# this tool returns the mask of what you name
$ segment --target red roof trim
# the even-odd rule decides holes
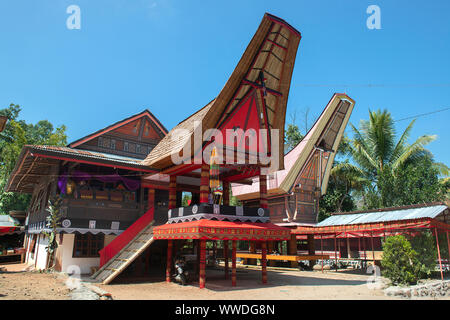
[[[47,158],[65,161],[75,162],[79,163],[83,163],[92,165],[108,167],[123,169],[141,172],[155,173],[158,171],[154,170],[146,169],[142,168],[132,167],[114,164],[107,164],[103,162],[99,162],[83,160],[60,156],[54,156],[36,153],[34,152],[30,155],[37,157]]]
[[[99,131],[95,133],[89,135],[74,142],[70,144],[69,143],[69,147],[74,148],[99,136],[116,129],[131,122],[146,116],[148,116],[153,122],[163,133],[167,134],[168,132],[152,114],[147,110],[145,110],[145,111],[137,115],[133,116],[130,118],[120,121],[117,123],[113,125]]]

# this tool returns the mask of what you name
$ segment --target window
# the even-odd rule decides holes
[[[124,151],[129,151],[129,143],[128,142],[124,142]]]
[[[138,144],[136,146],[136,153],[140,154],[141,152],[141,146],[142,145]]]
[[[112,139],[111,142],[111,149],[115,150],[116,148],[116,140]]]
[[[99,250],[103,249],[104,243],[104,234],[99,234],[95,235],[88,233],[84,234],[75,234],[74,246],[73,251],[73,257],[99,257]]]
[[[103,147],[103,139],[104,138],[100,137],[98,139],[98,145],[99,147]]]

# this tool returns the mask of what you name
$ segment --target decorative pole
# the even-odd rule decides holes
[[[262,283],[265,284],[267,283],[267,266],[266,268],[267,262],[267,248],[266,241],[264,241],[261,243],[262,251],[262,256],[261,260],[262,270]]]
[[[148,188],[148,211],[152,210],[154,207],[155,193],[155,189]],[[154,217],[153,215],[153,219],[152,219],[153,221]],[[154,215],[154,213],[152,214]]]
[[[230,184],[231,183],[224,181],[223,182],[223,205],[229,206],[230,192],[230,188],[229,190]]]
[[[337,243],[336,245],[337,239],[337,235],[336,233],[334,239],[335,255],[335,269],[336,273],[338,271],[337,256]]]
[[[449,259],[448,261],[450,267],[450,246],[449,233],[450,232],[446,231],[447,240],[448,250]]]
[[[259,176],[260,188],[260,207],[266,209],[268,208],[267,191],[267,176],[265,175],[260,174]]]
[[[206,274],[205,275],[206,253],[206,240],[202,239],[203,240],[199,240],[200,252],[200,259],[199,278],[199,288],[201,289],[205,288]]]
[[[236,286],[236,240],[232,240],[232,286]]]
[[[171,282],[171,270],[172,258],[172,254],[173,240],[168,240],[167,255],[166,275],[166,282]]]
[[[321,256],[322,254],[321,261],[321,266],[322,272],[323,274],[324,262],[324,258],[323,243],[323,236],[321,233]]]
[[[169,188],[169,203],[168,208],[169,210],[172,209],[176,208],[176,200],[177,202],[176,195],[176,188],[177,190],[176,179],[177,178],[175,175],[171,175],[170,177]]]
[[[201,167],[201,171],[200,190],[200,204],[205,203],[205,204],[209,203],[209,181],[210,169],[208,164],[204,163],[203,163]]]
[[[229,269],[228,252],[229,254],[228,240],[224,240],[223,242],[224,246],[223,248],[224,260],[225,266],[224,264],[225,274],[225,279],[228,279],[229,273]]]

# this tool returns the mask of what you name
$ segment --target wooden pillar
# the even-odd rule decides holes
[[[363,235],[362,238],[363,242],[364,258],[364,264],[366,268],[367,266],[367,255],[366,244],[366,240],[364,232],[363,231]]]
[[[167,255],[166,275],[166,282],[171,282],[171,270],[172,260],[172,256],[173,240],[168,240]]]
[[[444,280],[443,276],[442,263],[441,257],[439,243],[437,227],[436,229],[435,227],[434,232],[435,230],[436,241],[438,253],[439,264],[440,268],[441,278],[442,282]]]
[[[168,209],[172,209],[176,208],[176,204],[177,196],[176,198],[177,193],[176,186],[176,177],[175,175],[171,175],[170,177],[169,188],[169,202]]]
[[[224,240],[223,242],[224,246],[223,250],[224,258],[224,263],[225,263],[224,267],[225,275],[225,279],[228,279],[229,273],[229,264],[228,257],[229,249],[228,244],[229,244],[228,240]]]
[[[229,206],[230,194],[230,183],[225,181],[223,181],[223,205]]]
[[[374,245],[373,232],[371,232],[371,239],[372,255],[373,265],[375,268],[376,262],[375,258]]]
[[[297,255],[297,241],[296,234],[291,234],[291,239],[289,240],[288,247],[288,254],[291,255]],[[290,263],[292,268],[297,268],[298,266],[298,261],[291,261]]]
[[[308,250],[308,255],[315,255],[315,243],[314,236],[313,234],[309,234],[308,236],[307,234]],[[316,261],[314,260],[310,260],[310,265],[311,267],[315,265]]]
[[[323,236],[321,233],[321,253],[322,257],[321,262],[321,268],[323,274],[324,263],[324,259],[323,254],[324,256],[323,247]]]
[[[260,174],[259,176],[260,194],[260,207],[263,208],[267,209],[268,208],[267,191],[267,176],[265,175]]]
[[[155,189],[150,189],[149,187],[148,192],[148,211],[151,211],[149,210],[154,209],[155,195]]]
[[[448,262],[450,268],[450,244],[449,233],[450,232],[446,231],[447,240],[448,252],[449,257],[448,258]]]
[[[200,262],[199,267],[200,265],[199,272],[199,288],[201,289],[205,288],[206,276],[205,272],[206,256],[206,240],[199,240],[200,258]]]
[[[351,253],[350,238],[348,237],[348,233],[346,236],[347,248],[347,258],[351,258]]]
[[[267,261],[267,246],[266,241],[264,241],[261,243],[262,251],[262,257],[261,261],[262,271],[262,283],[265,284],[267,283],[267,267],[266,269]]]
[[[232,286],[236,286],[236,240],[232,240]]]
[[[254,241],[249,241],[249,249],[250,253],[256,253],[256,247]],[[256,265],[256,259],[250,259],[250,257],[248,260],[248,264],[251,265]]]
[[[200,204],[205,203],[207,204],[209,201],[209,192],[210,194],[209,185],[209,166],[206,164],[202,164],[201,169],[200,193]]]
[[[336,264],[335,268],[336,272],[338,271],[337,256],[337,237],[336,233],[334,239],[335,255],[335,266]]]
[[[361,237],[358,236],[358,258],[360,258],[361,246]]]

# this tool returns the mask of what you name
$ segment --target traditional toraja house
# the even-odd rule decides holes
[[[426,230],[430,230],[434,234],[438,253],[437,262],[443,279],[443,263],[450,269],[450,209],[446,203],[433,203],[431,204],[421,204],[372,210],[341,213],[335,213],[330,217],[313,226],[299,226],[291,232],[301,239],[312,236],[318,244],[316,251],[331,253],[334,257],[336,268],[338,260],[352,260],[375,264],[382,259],[382,240],[391,235],[404,234],[411,238]],[[442,245],[446,246],[449,253],[448,257],[441,256]]]
[[[56,256],[56,270],[67,271],[69,267],[75,265],[81,268],[81,273],[91,273],[90,267],[98,267],[99,261],[98,250],[107,244],[117,235],[126,229],[147,211],[146,202],[147,193],[141,185],[141,175],[156,171],[140,163],[146,156],[168,132],[149,110],[145,111],[123,120],[76,141],[65,147],[41,146],[25,146],[20,154],[19,159],[7,185],[7,191],[27,193],[32,195],[31,203],[27,213],[25,248],[27,249],[26,261],[39,269],[45,268],[47,263],[47,253],[45,249],[49,239],[42,232],[49,231],[46,227],[47,207],[48,199],[57,194],[62,194],[64,198],[62,205],[62,224],[57,230],[59,234],[57,238],[59,246]]]
[[[345,94],[334,94],[322,113],[313,126],[299,144],[284,156],[284,169],[269,175],[262,183],[267,185],[268,195],[268,205],[271,215],[271,221],[279,225],[294,228],[301,225],[312,225],[317,223],[319,208],[319,198],[326,193],[330,171],[340,142],[354,106],[354,101]],[[246,206],[252,207],[258,205],[260,178],[256,178],[249,184],[234,184],[232,188],[233,194]],[[294,233],[289,242],[287,254],[297,255],[297,240]],[[314,241],[310,236],[308,245],[310,254],[314,256]],[[269,251],[275,250],[279,252],[278,244],[269,243]],[[292,261],[292,266],[296,266],[296,261]]]
[[[227,253],[228,240],[232,240],[232,284],[236,285],[236,240],[244,240],[261,243],[262,252],[262,279],[266,283],[266,241],[290,239],[289,230],[272,224],[267,206],[266,187],[262,183],[259,192],[259,207],[233,207],[229,205],[229,189],[232,182],[246,183],[254,176],[265,178],[264,168],[272,167],[276,170],[283,169],[284,152],[276,146],[283,146],[286,107],[295,57],[301,36],[299,32],[279,18],[266,14],[233,73],[218,96],[204,107],[172,129],[152,151],[142,163],[159,171],[158,174],[147,174],[142,179],[143,185],[156,189],[166,189],[164,182],[169,183],[169,197],[167,224],[151,228],[149,221],[161,222],[161,218],[153,217],[157,210],[150,211],[133,225],[134,230],[128,234],[128,230],[115,240],[114,249],[105,248],[108,258],[103,266],[93,277],[107,284],[136,259],[156,240],[167,240],[166,280],[171,281],[171,267],[175,248],[179,248],[181,240],[195,240],[199,262],[199,288],[205,287],[205,251],[206,241],[225,240],[225,257]],[[180,191],[192,191],[192,204],[186,207],[180,207]],[[211,155],[216,152],[219,158],[231,150],[231,159],[210,163]],[[222,188],[223,201],[211,199],[210,192]],[[281,161],[266,161],[268,156],[277,158]],[[226,261],[225,276],[229,273]],[[158,207],[149,202],[149,208]],[[212,128],[217,131],[210,135]],[[258,139],[250,139],[256,135]]]
[[[51,195],[63,194],[63,218],[59,233],[55,268],[67,272],[77,265],[82,273],[89,273],[92,267],[100,267],[92,278],[107,284],[120,275],[128,273],[138,274],[154,265],[160,266],[165,264],[166,280],[170,281],[173,258],[187,240],[193,241],[196,247],[200,288],[205,287],[205,241],[224,241],[225,276],[228,275],[228,247],[231,240],[232,284],[236,285],[236,240],[246,240],[261,252],[250,257],[261,259],[262,279],[266,283],[267,242],[291,240],[290,229],[272,223],[271,210],[275,211],[274,220],[296,226],[302,215],[290,215],[288,221],[283,220],[267,196],[279,195],[285,204],[285,196],[297,191],[300,198],[297,210],[305,216],[316,214],[317,204],[312,205],[318,194],[325,192],[327,176],[343,130],[353,107],[353,100],[339,93],[334,96],[314,127],[300,145],[285,157],[283,151],[285,116],[292,72],[301,34],[282,19],[266,14],[230,78],[214,100],[172,129],[169,133],[149,111],[128,118],[76,141],[66,147],[26,146],[8,183],[8,190],[33,194],[27,218],[27,261],[42,269],[47,263],[46,247],[48,240],[42,232],[47,231],[45,222],[47,201]],[[251,185],[253,197],[241,207],[230,206],[229,192],[231,183]],[[283,179],[277,187],[282,193],[272,193],[272,176],[278,177],[279,172]],[[184,208],[181,204],[182,192],[192,192],[192,202]],[[313,260],[323,256],[309,256]]]

